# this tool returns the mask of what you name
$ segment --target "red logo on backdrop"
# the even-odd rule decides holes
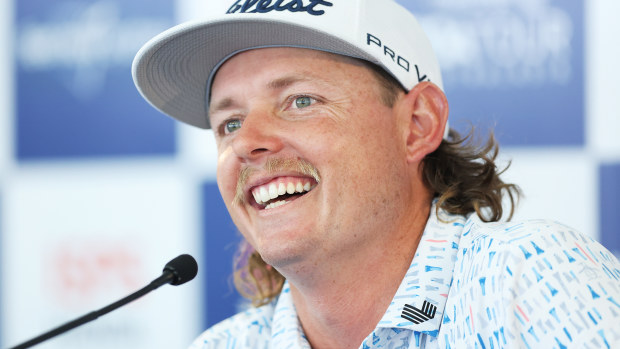
[[[93,243],[77,244],[73,242],[54,249],[51,255],[51,262],[46,268],[49,282],[54,292],[55,300],[65,305],[78,305],[96,300],[103,296],[107,299],[111,297],[121,297],[138,289],[146,280],[143,270],[143,263],[136,250],[130,249],[123,243]]]

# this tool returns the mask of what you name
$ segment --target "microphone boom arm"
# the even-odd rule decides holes
[[[83,316],[62,325],[10,349],[23,349],[28,348],[54,337],[93,320],[141,297],[165,284],[179,285],[193,279],[197,272],[197,265],[195,261],[191,256],[185,254],[179,256],[168,263],[164,269],[162,275],[143,288],[133,293],[118,301],[100,309],[89,313]]]

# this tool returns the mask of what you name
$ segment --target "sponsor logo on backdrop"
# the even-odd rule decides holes
[[[448,85],[477,86],[517,86],[551,84],[563,86],[570,83],[574,62],[571,61],[571,53],[575,49],[573,41],[576,29],[570,14],[562,6],[554,5],[551,0],[539,1],[525,1],[509,0],[496,2],[484,0],[444,0],[425,4],[432,12],[421,11],[418,18],[430,37],[441,64],[442,70]]]
[[[109,293],[110,290],[118,289],[119,296],[135,291],[148,279],[145,275],[142,259],[136,254],[135,249],[127,247],[125,243],[103,241],[81,242],[72,241],[61,244],[51,250],[48,263],[44,266],[56,303],[70,307],[77,306],[81,310],[81,305],[90,303]]]
[[[117,3],[109,1],[99,1],[88,4],[72,2],[60,3],[52,12],[56,14],[46,21],[30,20],[26,18],[20,21],[19,36],[17,42],[17,56],[20,67],[28,72],[42,72],[56,70],[62,74],[56,74],[56,78],[78,99],[87,100],[97,98],[105,86],[107,72],[113,68],[124,68],[132,61],[138,47],[170,24],[167,20],[153,17],[134,17],[126,18],[121,15],[122,11]]]
[[[453,0],[419,1],[396,0],[413,12],[428,35],[440,64],[445,90],[450,102],[451,125],[462,133],[469,133],[471,124],[481,133],[492,131],[502,146],[582,146],[585,140],[584,129],[584,0],[569,1],[555,0]],[[562,125],[562,132],[555,132],[557,125]]]
[[[16,100],[16,151],[18,160],[134,155],[145,154],[173,154],[176,150],[176,136],[173,123],[163,118],[156,118],[157,112],[142,99],[132,83],[130,66],[135,54],[144,43],[173,24],[174,2],[166,0],[142,0],[132,1],[110,0],[21,0],[16,2],[15,42]]]

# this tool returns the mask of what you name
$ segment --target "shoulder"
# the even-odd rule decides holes
[[[550,344],[559,345],[579,346],[587,342],[597,346],[620,341],[620,331],[613,326],[620,320],[620,264],[614,255],[594,239],[558,222],[546,220],[534,220],[511,223],[485,223],[471,216],[465,225],[459,246],[452,290],[454,299],[450,301],[454,312],[470,316],[463,319],[476,330],[481,338],[497,344],[510,342],[537,346]],[[497,328],[501,335],[494,339]],[[486,316],[473,316],[478,313]]]
[[[549,220],[530,220],[518,222],[498,222],[488,223],[480,221],[477,217],[472,217],[466,223],[461,241],[464,248],[471,248],[502,251],[518,251],[526,260],[535,255],[541,255],[546,251],[559,252],[566,252],[565,257],[569,255],[577,257],[585,261],[591,259],[596,260],[601,256],[602,260],[596,262],[618,262],[611,253],[593,238],[561,223]]]
[[[561,265],[563,260],[570,264],[574,262],[589,262],[595,264],[618,265],[618,259],[590,235],[584,234],[571,227],[555,221],[542,220],[531,220],[513,223],[509,222],[503,223],[482,223],[478,221],[473,228],[473,238],[487,237],[493,239],[497,239],[497,245],[509,249],[518,251],[526,261],[534,255],[542,256],[546,250],[554,254],[561,252],[561,256],[554,259]],[[620,277],[617,273],[615,277]],[[550,253],[545,256],[549,257]]]
[[[271,335],[271,329],[274,307],[272,303],[258,308],[253,308],[235,315],[211,327],[194,340],[189,349],[240,348],[267,348]]]
[[[465,237],[470,236],[471,239],[491,237],[490,238],[498,239],[498,242],[509,243],[522,239],[542,237],[543,236],[550,237],[553,235],[562,235],[563,241],[580,239],[584,239],[585,236],[571,227],[555,221],[540,219],[515,222],[483,222],[477,216],[473,215],[467,220],[463,235]]]
[[[540,281],[539,271],[549,274],[564,273],[573,273],[576,282],[595,278],[600,281],[620,282],[620,264],[615,256],[593,238],[559,222],[547,220],[532,220],[516,222],[485,223],[476,218],[470,218],[464,228],[459,249],[461,262],[476,265],[482,263],[481,271],[501,273],[505,277],[525,279],[533,273],[534,281]],[[584,278],[577,277],[584,273],[589,275]]]

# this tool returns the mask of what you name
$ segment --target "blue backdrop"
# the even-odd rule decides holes
[[[617,255],[620,255],[620,163],[610,163],[601,165],[599,172],[599,184],[600,208],[600,221],[601,241],[606,247]]]
[[[462,131],[467,131],[471,125],[483,125],[494,131],[503,146],[580,146],[584,144],[584,4],[582,0],[516,1],[464,1],[455,0],[429,1],[402,1],[398,1],[416,14],[429,36],[438,54],[446,91],[451,108],[450,119],[453,126]]]
[[[204,311],[207,328],[238,312],[238,306],[242,300],[234,287],[232,275],[232,261],[241,240],[241,236],[232,221],[221,197],[216,182],[206,182],[202,187],[202,208],[205,260],[201,265],[205,266],[204,288],[207,292]]]
[[[17,138],[16,151],[18,160],[129,155],[175,154],[175,126],[171,119],[159,117],[159,113],[143,101],[133,84],[130,70],[132,58],[143,43],[149,38],[173,24],[173,2],[165,0],[139,1],[80,1],[16,0],[17,19],[16,64],[17,115],[16,130]]]

